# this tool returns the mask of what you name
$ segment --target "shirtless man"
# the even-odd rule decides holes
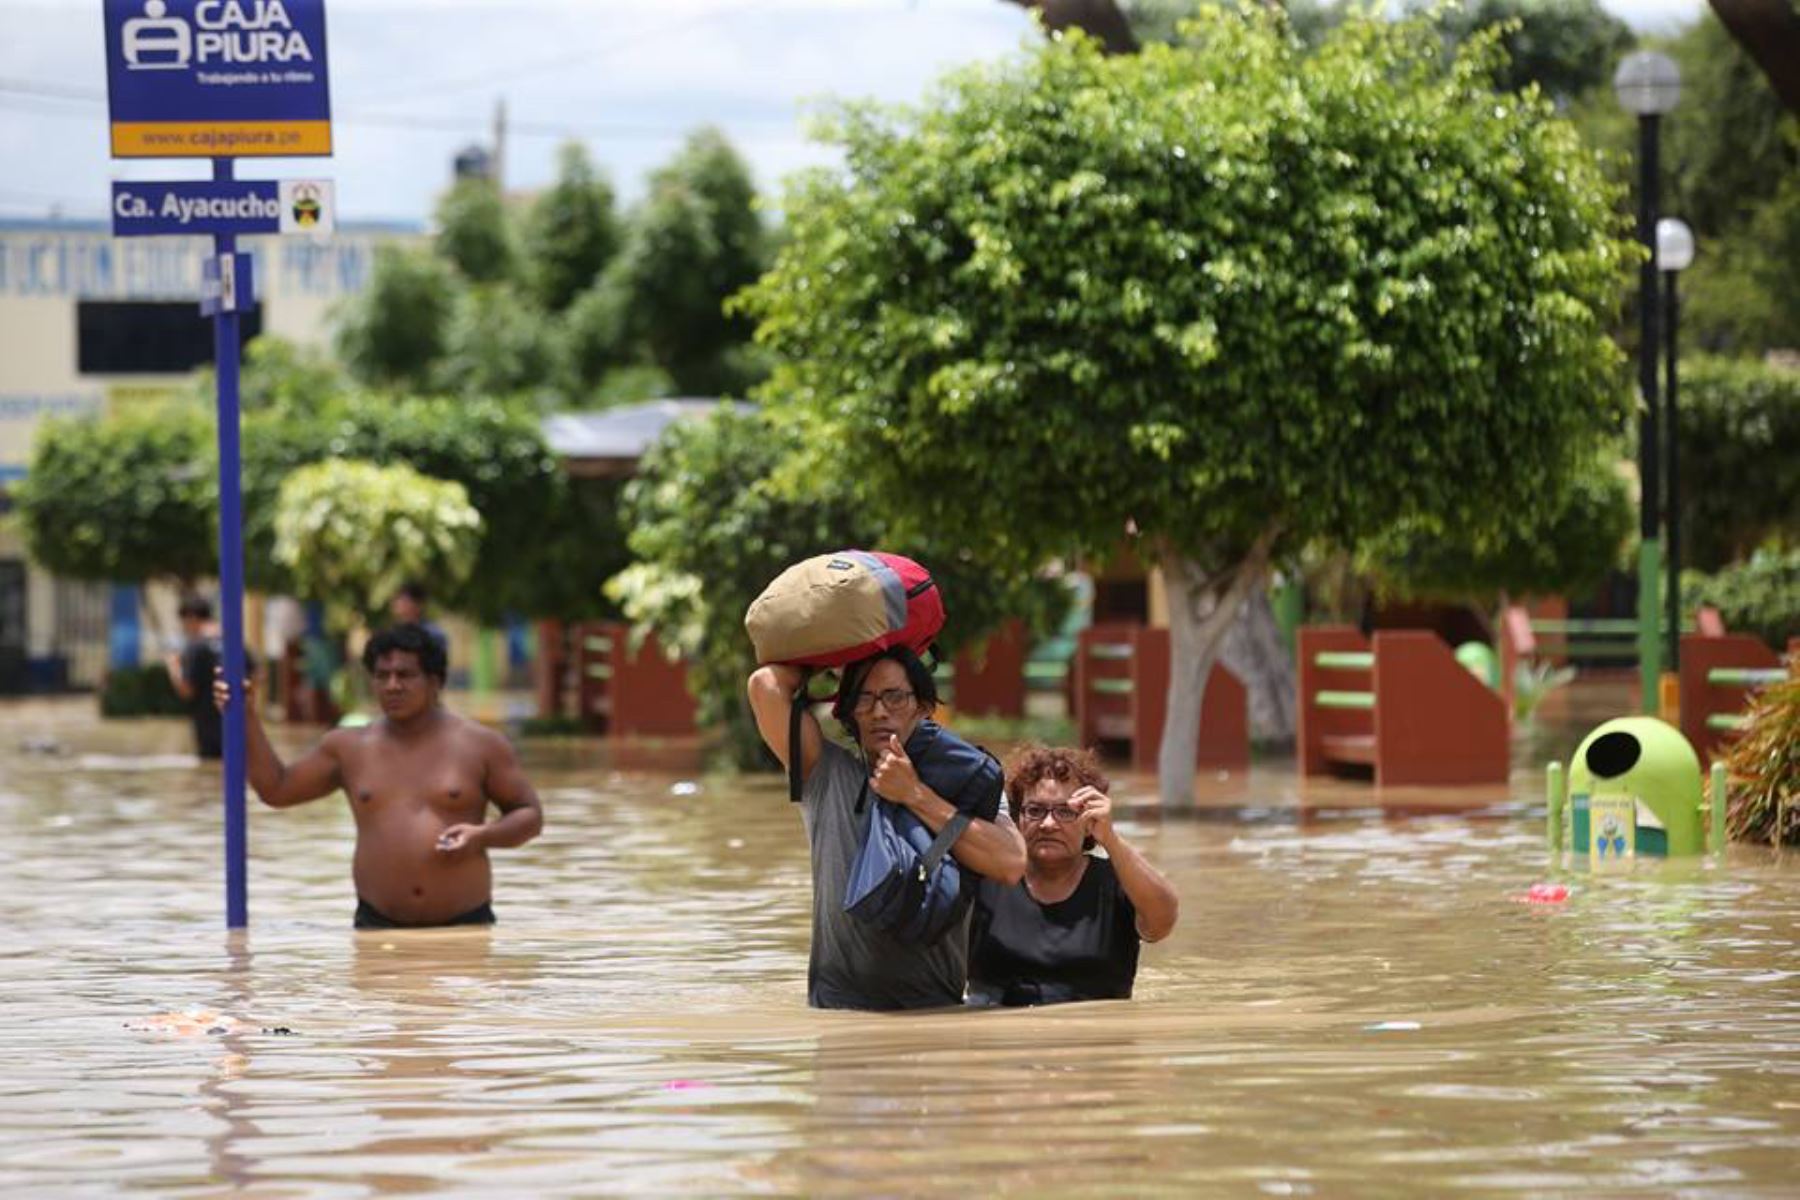
[[[447,667],[443,646],[419,625],[400,625],[375,634],[362,653],[384,716],[364,727],[333,730],[291,766],[278,758],[252,708],[246,715],[248,780],[262,801],[273,808],[289,807],[344,790],[358,825],[353,874],[358,900],[354,923],[359,929],[492,924],[490,849],[519,847],[542,831],[542,808],[509,743],[499,733],[449,712],[439,701]],[[223,708],[230,690],[222,679],[215,684],[215,699]],[[492,822],[483,821],[490,801],[502,814]]]

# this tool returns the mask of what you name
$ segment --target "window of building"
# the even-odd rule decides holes
[[[78,336],[78,372],[83,375],[183,374],[213,362],[213,319],[199,315],[198,302],[80,301],[77,306]],[[259,304],[240,318],[241,337],[246,344],[261,333],[262,311]]]

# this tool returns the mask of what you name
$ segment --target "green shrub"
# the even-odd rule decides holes
[[[1683,561],[1701,571],[1712,571],[1746,557],[1772,540],[1800,546],[1800,473],[1792,468],[1800,459],[1800,371],[1769,366],[1756,361],[1702,357],[1682,363],[1679,397],[1679,473]]]
[[[128,668],[113,668],[107,673],[100,697],[101,715],[106,718],[128,718],[150,716],[182,716],[188,713],[188,705],[176,693],[164,666],[159,664]]]
[[[1791,674],[1788,680],[1760,691],[1750,705],[1748,729],[1732,745],[1725,761],[1729,772],[1727,826],[1733,839],[1763,841],[1776,845],[1800,845],[1800,675]]]
[[[1792,638],[1800,635],[1800,547],[1786,551],[1765,550],[1712,576],[1686,575],[1682,583],[1687,609],[1706,604],[1718,608],[1728,628],[1733,631],[1754,634],[1779,650]]]

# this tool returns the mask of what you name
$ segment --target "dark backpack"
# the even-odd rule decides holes
[[[851,866],[843,903],[844,911],[908,944],[929,945],[941,939],[961,918],[973,896],[972,883],[948,852],[974,817],[991,821],[997,817],[1003,783],[1002,769],[992,755],[926,719],[908,738],[905,749],[923,783],[958,810],[936,835],[905,807],[874,797],[861,845]],[[869,796],[866,781],[856,809],[861,813]]]

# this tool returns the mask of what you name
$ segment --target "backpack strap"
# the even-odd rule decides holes
[[[953,844],[970,824],[971,819],[968,814],[957,811],[934,839],[920,860],[919,877],[921,881],[927,880]]]
[[[807,687],[808,679],[804,676],[791,701],[789,720],[787,761],[790,802],[799,803],[802,798],[803,783],[802,764],[802,720],[809,704]]]

